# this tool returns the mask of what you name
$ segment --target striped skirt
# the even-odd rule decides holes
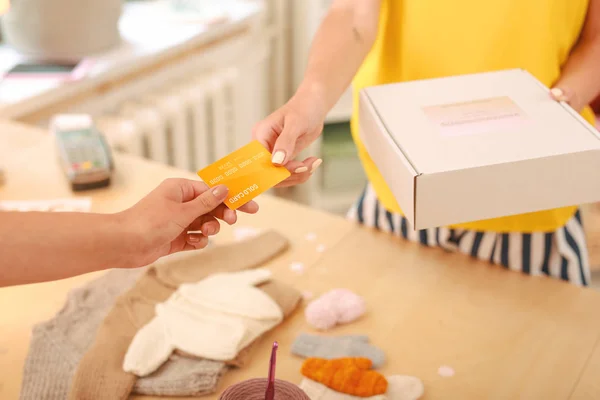
[[[348,218],[366,226],[390,233],[411,241],[418,242],[425,246],[442,248],[448,251],[462,253],[503,267],[511,270],[533,275],[545,275],[570,282],[580,286],[587,286],[590,282],[590,268],[585,236],[579,210],[562,228],[553,232],[513,233],[504,233],[444,228],[430,228],[415,232],[410,229],[406,218],[401,215],[389,212],[380,204],[370,183],[348,213]]]

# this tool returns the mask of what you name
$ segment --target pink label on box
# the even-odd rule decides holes
[[[484,133],[492,131],[520,129],[528,120],[524,112],[509,97],[499,97],[468,102],[424,107],[423,110],[427,116],[438,128],[443,136],[453,136]]]

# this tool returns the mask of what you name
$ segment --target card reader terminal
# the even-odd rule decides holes
[[[80,191],[109,186],[114,168],[114,164],[111,150],[104,135],[96,127],[91,116],[83,114],[62,114],[54,117],[51,122],[50,129],[55,136],[61,166],[71,185],[73,191]]]

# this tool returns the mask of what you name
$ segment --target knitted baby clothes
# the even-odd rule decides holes
[[[25,365],[21,394],[21,399],[65,399],[78,363],[92,343],[102,320],[119,295],[134,284],[136,279],[142,274],[143,268],[133,270],[113,270],[88,283],[84,287],[75,289],[69,294],[67,302],[63,308],[52,320],[39,324],[34,328],[29,351]],[[144,395],[169,396],[198,396],[215,392],[219,378],[225,369],[225,365],[221,362],[180,357],[174,355],[160,370],[150,376],[138,379],[133,392]],[[261,289],[277,302],[287,316],[292,313],[297,306],[300,298],[300,292],[280,282],[272,281],[260,286]],[[190,253],[186,257],[193,259],[199,255]],[[250,345],[244,353],[250,353]]]
[[[140,278],[131,290],[119,297],[99,328],[93,344],[86,353],[79,364],[68,397],[73,400],[102,399],[110,400],[127,399],[132,390],[137,378],[134,374],[123,371],[122,366],[124,357],[131,342],[138,330],[154,318],[156,304],[166,301],[180,284],[199,281],[212,274],[223,272],[230,272],[259,267],[288,248],[288,240],[275,232],[267,232],[261,235],[242,242],[212,248],[198,253],[198,255],[173,262],[150,267]]]
[[[387,389],[388,383],[385,377],[377,372],[370,370],[372,364],[370,360],[365,358],[342,358],[331,360],[327,360],[319,358],[309,358],[303,363],[301,371],[303,376],[323,384],[329,388],[339,392],[361,397],[367,397],[386,393]]]
[[[134,393],[159,396],[201,396],[216,392],[218,382],[221,375],[226,369],[222,362],[202,359],[183,357],[173,354],[170,359],[151,375],[138,379],[134,388]],[[276,302],[286,318],[296,310],[301,300],[301,294],[297,289],[278,281],[273,280],[260,285],[260,289]],[[244,361],[249,359],[255,346],[261,339],[258,339],[244,349],[240,354],[244,354]]]
[[[192,359],[174,354],[171,358],[152,374],[146,377],[137,380],[134,387],[133,392],[139,394],[151,396],[191,396],[196,397],[203,396],[215,393],[220,379],[227,368],[223,362],[203,359]]]
[[[281,282],[270,280],[257,286],[272,299],[276,302],[283,313],[284,319],[290,316],[297,308],[302,298],[302,294],[295,288]],[[228,366],[239,367],[243,367],[248,364],[252,356],[254,347],[260,340],[260,338],[243,349],[238,354],[234,359],[225,361]],[[176,353],[187,356],[192,356],[181,351],[176,351]]]
[[[389,400],[417,400],[423,396],[424,392],[424,383],[418,378],[413,376],[401,375],[388,376],[388,389],[386,394]]]
[[[61,400],[67,398],[71,381],[80,360],[92,343],[99,326],[117,297],[131,287],[142,273],[142,269],[135,270],[112,270],[83,286],[71,291],[63,308],[50,320],[36,325],[33,329],[32,336],[24,368],[20,399],[25,400]]]
[[[378,395],[367,397],[362,397],[354,396],[335,391],[322,384],[304,377],[299,386],[308,396],[312,400],[388,400],[395,400],[390,398],[385,395]]]
[[[67,398],[70,386],[78,364],[85,352],[89,348],[104,317],[119,295],[133,285],[144,269],[112,270],[82,287],[70,292],[65,306],[52,320],[39,324],[34,327],[30,346],[25,365],[20,399],[25,400],[61,400]],[[224,363],[209,360],[189,359],[183,357],[173,356],[160,370],[150,376],[138,380],[134,389],[135,393],[146,395],[169,396],[199,396],[216,392],[218,381],[226,368]],[[288,286],[280,284],[284,290]],[[282,304],[288,303],[286,298]]]
[[[332,337],[313,335],[303,333],[298,336],[292,345],[291,352],[296,355],[303,357],[317,357],[327,359],[331,359],[347,357],[361,357],[370,359],[373,364],[373,368],[377,368],[383,365],[385,361],[385,355],[383,350],[369,344],[369,337],[362,335],[352,335]]]
[[[254,286],[270,278],[270,271],[262,269],[234,273],[214,275],[194,284],[183,284],[167,301],[156,306],[156,317],[138,332],[132,342],[125,357],[123,369],[139,376],[145,376],[153,372],[169,358],[174,349],[178,349],[198,357],[222,361],[234,358],[240,350],[244,348],[264,333],[284,320],[282,310],[269,296]]]

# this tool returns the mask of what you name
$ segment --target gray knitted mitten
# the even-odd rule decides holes
[[[291,352],[296,355],[307,358],[310,357],[317,357],[327,359],[332,359],[346,357],[362,357],[370,359],[373,364],[373,368],[381,367],[385,361],[385,353],[379,348],[370,344],[368,336],[362,335],[328,336],[322,336],[303,333],[298,336],[292,345]]]

